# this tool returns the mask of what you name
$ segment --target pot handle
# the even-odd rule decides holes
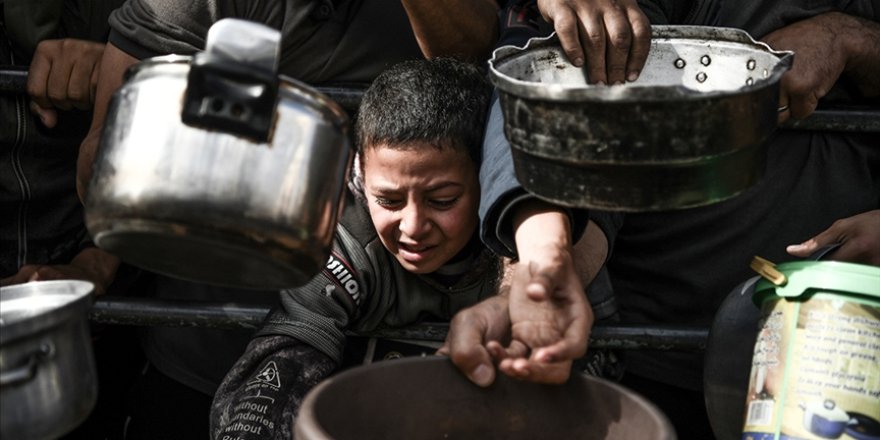
[[[54,345],[49,342],[43,344],[37,349],[27,356],[27,362],[21,366],[4,372],[0,372],[0,386],[7,386],[12,385],[30,380],[36,375],[36,371],[39,364],[49,359],[54,355],[55,351]]]
[[[185,124],[242,136],[261,142],[268,142],[274,123],[280,83],[277,73],[280,48],[280,32],[267,26],[239,19],[223,19],[214,24],[208,31],[205,51],[197,54],[191,60],[181,118]]]

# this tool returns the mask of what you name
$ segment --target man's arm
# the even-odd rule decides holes
[[[77,164],[77,191],[81,200],[85,200],[85,196],[92,173],[92,168],[99,143],[101,131],[106,118],[109,104],[112,96],[123,84],[123,75],[127,68],[138,62],[136,58],[122,51],[109,42],[105,48],[101,63],[95,95],[92,124],[88,133],[81,144]]]
[[[459,56],[466,60],[476,62],[485,60],[498,37],[498,22],[497,18],[498,4],[493,0],[402,0],[418,43],[425,57],[429,59],[440,56]]]
[[[794,62],[791,69],[783,76],[780,85],[780,108],[788,110],[780,113],[780,122],[792,116],[797,119],[805,118],[815,110],[819,100],[828,93],[842,75],[849,77],[866,97],[880,96],[880,81],[876,81],[880,73],[880,23],[838,12],[829,12],[796,22],[768,34],[762,40],[776,50],[791,50],[795,52]]]

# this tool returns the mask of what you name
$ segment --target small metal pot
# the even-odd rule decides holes
[[[87,317],[92,301],[93,284],[82,281],[42,281],[0,288],[0,438],[21,440],[58,438],[80,424],[93,409],[97,397],[97,378]]]
[[[302,285],[317,273],[329,255],[352,154],[346,113],[329,99],[295,80],[276,75],[280,33],[255,23],[225,18],[210,28],[205,52],[189,57],[160,57],[140,63],[128,71],[126,82],[112,99],[85,205],[87,226],[96,244],[133,264],[152,271],[199,282],[243,288],[281,288]]]
[[[556,36],[531,39],[523,48],[507,46],[496,49],[490,62],[490,77],[498,89],[505,122],[505,133],[511,144],[517,177],[525,189],[542,198],[561,205],[623,211],[653,211],[705,205],[727,199],[750,187],[762,174],[765,156],[764,143],[777,124],[778,81],[791,64],[792,52],[777,52],[738,29],[688,26],[655,26],[647,63],[637,81],[617,86],[588,85],[585,69],[573,66],[564,55]]]

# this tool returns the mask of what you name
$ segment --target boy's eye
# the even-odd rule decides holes
[[[375,203],[380,206],[385,207],[393,207],[399,204],[399,202],[398,201],[382,197],[376,197],[375,199]]]
[[[447,199],[434,199],[430,200],[431,204],[439,208],[447,208],[451,207],[458,201],[458,197]]]

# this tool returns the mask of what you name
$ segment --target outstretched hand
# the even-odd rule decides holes
[[[573,360],[585,355],[590,329],[593,322],[592,312],[588,305],[579,277],[575,271],[570,253],[561,252],[553,258],[548,258],[545,265],[535,262],[517,264],[512,282],[509,303],[512,334],[511,344],[503,350],[489,347],[500,359],[499,370],[512,377],[535,382],[550,383],[562,383],[568,379]]]
[[[485,387],[491,385],[495,379],[495,363],[500,360],[501,341],[507,343],[510,338],[510,323],[507,295],[498,295],[489,298],[475,305],[460,311],[452,319],[444,345],[438,350],[438,354],[449,356],[458,369],[477,385]]]
[[[645,64],[650,46],[651,34],[649,21],[635,0],[538,0],[538,7],[544,19],[553,24],[563,49],[571,62],[579,67],[586,64],[589,83],[618,84],[636,80]]]
[[[79,109],[84,110],[90,109],[94,103],[99,69],[105,44],[85,40],[69,39],[45,40],[38,44],[28,71],[27,91],[32,99],[30,106],[31,111],[38,116],[46,127],[53,128],[57,123],[57,110]]]
[[[830,255],[830,259],[880,266],[880,216],[880,210],[874,210],[836,221],[826,230],[802,243],[788,246],[786,250],[790,254],[804,259],[824,246],[841,242],[841,246]]]

